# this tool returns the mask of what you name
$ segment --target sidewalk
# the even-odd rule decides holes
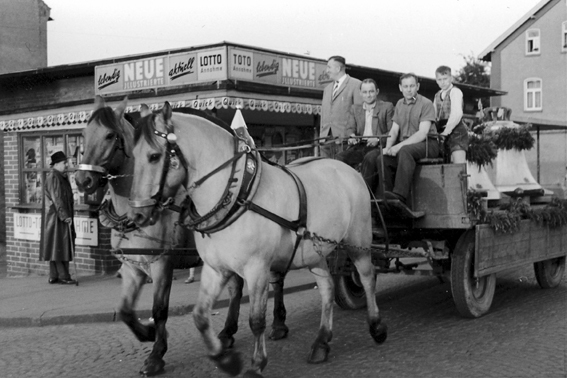
[[[0,327],[23,327],[98,322],[106,322],[119,321],[116,309],[121,297],[121,280],[113,275],[79,276],[79,285],[48,284],[46,276],[31,275],[24,277],[7,277],[5,273],[0,275]],[[196,281],[190,284],[183,284],[188,275],[189,270],[175,270],[171,292],[169,316],[176,316],[191,313],[197,298],[200,282],[200,268],[196,268]],[[315,288],[315,280],[307,270],[290,271],[285,280],[285,294]],[[150,319],[153,299],[152,284],[145,284],[135,309],[140,319]],[[228,294],[225,288],[214,308],[228,307]],[[249,299],[245,285],[242,303],[248,303]],[[270,297],[272,292],[270,287]]]

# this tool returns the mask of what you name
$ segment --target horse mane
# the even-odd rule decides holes
[[[235,135],[234,130],[231,129],[230,125],[229,125],[221,119],[211,115],[204,111],[198,109],[188,108],[178,108],[173,110],[174,113],[180,113],[199,116],[208,120],[213,123],[229,132],[231,135]]]
[[[124,131],[122,130],[114,112],[111,107],[103,107],[94,111],[88,121],[87,124],[91,123],[92,121],[96,121],[105,126],[118,133],[122,135]],[[124,115],[125,120],[132,126],[133,124],[133,118],[125,113]]]
[[[157,113],[153,113],[137,120],[134,135],[134,143],[137,143],[142,136],[152,147],[158,149],[157,139],[154,133],[154,120]],[[203,118],[220,127],[232,135],[235,135],[234,130],[232,130],[228,124],[222,120],[211,115],[201,110],[190,108],[173,109],[173,113],[179,113],[197,116]]]

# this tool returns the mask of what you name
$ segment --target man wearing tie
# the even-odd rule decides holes
[[[362,104],[362,100],[360,92],[361,81],[346,74],[345,70],[346,66],[344,57],[339,56],[333,56],[329,58],[327,65],[326,73],[333,82],[324,89],[322,103],[322,109],[320,131],[320,137],[325,137],[329,140],[333,139],[337,139],[336,143],[332,143],[321,145],[320,152],[322,157],[334,158],[336,154],[343,150],[343,143],[346,143],[348,138],[347,129],[348,114],[353,104]]]

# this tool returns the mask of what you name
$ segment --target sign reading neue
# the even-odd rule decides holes
[[[325,72],[326,63],[300,57],[268,53],[234,47],[224,47],[207,49],[184,53],[161,56],[95,67],[95,94],[102,95],[112,93],[125,92],[229,79],[250,81],[290,87],[317,89],[321,90],[330,82]]]
[[[95,93],[99,95],[121,92],[127,92],[148,89],[188,84],[206,81],[213,81],[226,79],[227,75],[226,56],[226,48],[222,48],[162,56],[95,67]]]

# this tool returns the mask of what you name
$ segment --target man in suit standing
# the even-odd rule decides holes
[[[379,92],[376,82],[372,79],[366,79],[361,82],[360,93],[363,100],[363,104],[355,104],[351,106],[348,117],[347,125],[348,143],[350,147],[337,155],[337,160],[340,160],[355,168],[362,162],[364,157],[369,153],[373,154],[375,161],[379,154],[378,144],[385,146],[387,139],[371,138],[357,139],[356,136],[366,136],[387,135],[392,127],[392,118],[394,114],[394,108],[393,103],[377,100],[377,96]],[[366,173],[362,171],[363,177]]]
[[[345,71],[346,66],[344,57],[338,56],[332,56],[327,63],[326,73],[333,82],[324,89],[322,103],[322,109],[320,131],[320,137],[325,137],[329,140],[336,139],[336,143],[330,143],[322,145],[320,149],[320,153],[322,157],[334,158],[336,154],[342,150],[343,144],[348,136],[346,128],[347,128],[348,113],[353,104],[362,104],[362,100],[360,94],[360,87],[361,81],[355,78],[350,77]]]

